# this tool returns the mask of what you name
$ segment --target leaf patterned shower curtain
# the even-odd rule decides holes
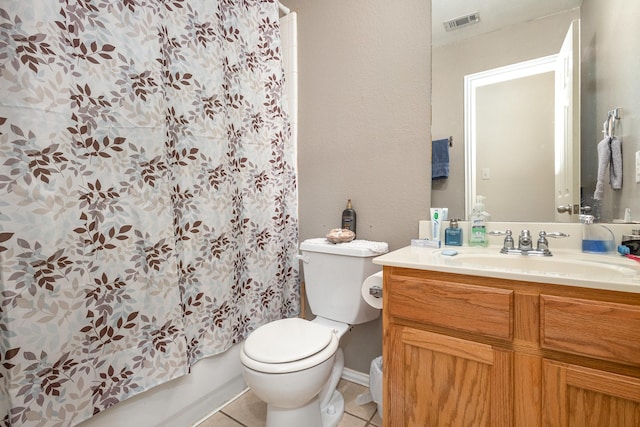
[[[4,425],[72,426],[126,398],[184,374],[198,359],[225,351],[262,323],[299,313],[299,295],[297,261],[297,197],[294,150],[284,105],[277,4],[270,0],[3,0],[0,5],[0,418]]]

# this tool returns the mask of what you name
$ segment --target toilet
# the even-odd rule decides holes
[[[344,399],[336,387],[342,375],[344,360],[339,344],[341,338],[352,325],[368,322],[377,319],[381,311],[367,304],[361,296],[362,284],[367,277],[379,271],[381,267],[372,263],[372,258],[387,252],[389,247],[386,243],[357,240],[347,243],[333,244],[322,238],[305,240],[300,246],[306,292],[311,311],[316,317],[311,321],[299,318],[290,318],[273,321],[258,328],[249,335],[243,344],[240,357],[245,381],[257,397],[267,403],[266,427],[336,427],[344,412]]]

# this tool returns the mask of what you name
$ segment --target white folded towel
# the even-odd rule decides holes
[[[306,243],[316,245],[320,245],[329,246],[333,247],[338,245],[344,247],[367,249],[374,253],[379,254],[383,254],[389,251],[388,243],[384,242],[368,241],[369,240],[357,239],[349,242],[339,243],[335,244],[330,242],[325,238],[312,238],[304,241]]]
[[[604,187],[605,179],[607,168],[611,161],[611,155],[610,138],[606,137],[601,141],[597,145],[598,163],[598,167],[596,187],[593,196],[595,200],[602,200],[604,196]]]
[[[622,145],[621,141],[617,136],[613,136],[610,141],[611,158],[610,173],[610,183],[613,190],[618,190],[622,188],[622,180],[623,176],[622,171]]]

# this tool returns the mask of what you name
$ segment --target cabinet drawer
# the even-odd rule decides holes
[[[541,347],[546,349],[566,352],[640,366],[640,306],[546,295],[541,295]]]
[[[479,334],[484,336],[507,340],[512,340],[513,322],[513,291],[502,289],[425,279],[420,279],[391,276],[388,286],[385,282],[386,298],[384,308],[392,316],[452,329]]]

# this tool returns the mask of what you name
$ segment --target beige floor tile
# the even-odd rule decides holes
[[[243,425],[251,427],[264,427],[266,418],[266,404],[259,400],[250,390],[226,406],[218,413],[201,423],[198,427],[237,427]],[[345,413],[338,427],[364,427],[369,419],[369,425],[381,427],[383,422],[376,413],[376,406],[373,402],[361,406],[355,403],[357,396],[368,391],[367,387],[347,381],[341,380],[337,388],[343,395],[345,402]]]
[[[357,396],[368,391],[367,387],[347,381],[341,380],[338,385],[338,389],[343,396],[345,403],[345,412],[356,416],[366,420],[369,420],[376,410],[376,406],[373,402],[363,405],[358,405],[355,403]]]
[[[242,425],[226,415],[220,412],[218,412],[204,421],[205,422],[199,423],[197,427],[242,427]]]
[[[369,422],[369,425],[372,426],[378,427],[382,427],[382,419],[379,413],[376,410],[376,412]]]
[[[244,424],[251,427],[264,427],[266,423],[266,413],[267,407],[266,403],[258,399],[250,390],[240,397],[223,408],[222,412]]]
[[[367,423],[368,422],[364,420],[354,416],[347,413],[346,412],[338,425],[338,427],[365,427]]]

